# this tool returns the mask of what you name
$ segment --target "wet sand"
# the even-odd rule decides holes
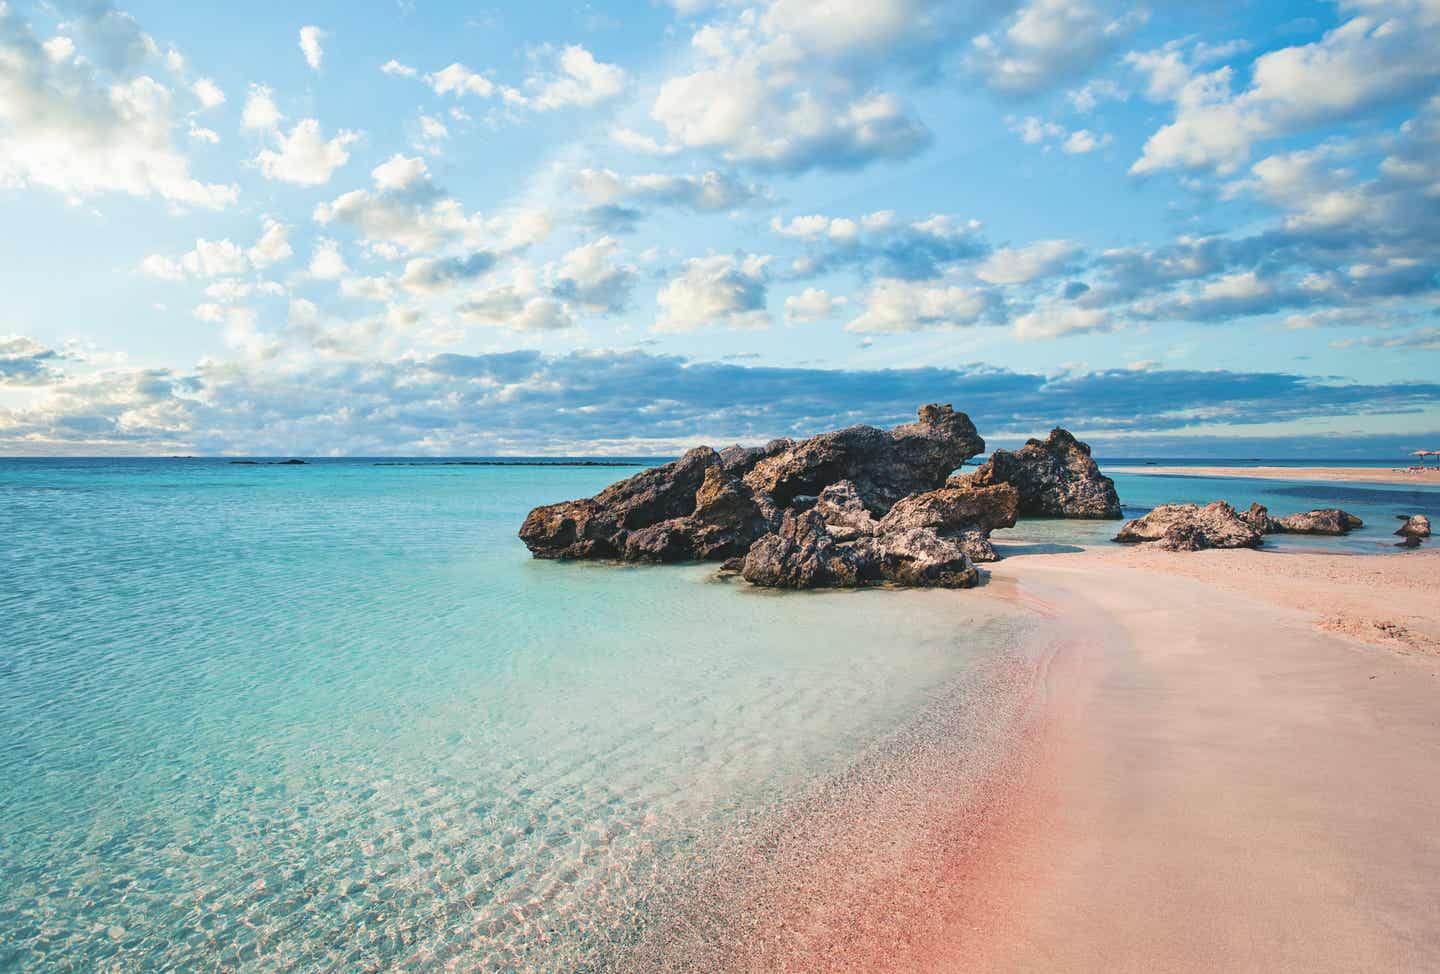
[[[1106,466],[1106,473],[1116,473],[1203,477],[1229,477],[1280,480],[1398,484],[1440,487],[1440,467],[1418,470],[1402,467],[1384,468],[1328,467],[1295,467],[1263,466],[1251,467],[1149,466]]]
[[[1015,557],[992,566],[991,586],[1040,598],[1074,625],[1067,650],[1047,676],[1052,733],[1017,813],[1005,826],[1007,855],[985,876],[990,906],[969,918],[980,934],[933,957],[926,969],[941,971],[1440,971],[1440,660],[1435,651],[1440,633],[1440,551],[1351,557],[1244,551],[1184,555],[1129,549],[1093,549],[1079,553]],[[1372,624],[1399,617],[1408,637]]]

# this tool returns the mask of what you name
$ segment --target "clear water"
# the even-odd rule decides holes
[[[514,532],[532,505],[592,493],[628,471],[614,468],[378,467],[367,461],[325,461],[302,467],[244,467],[203,460],[0,460],[0,971],[563,971],[602,970],[670,906],[697,862],[816,795],[885,748],[913,748],[919,722],[968,698],[1032,623],[998,592],[768,594],[715,580],[708,567],[625,568],[532,562]],[[1395,512],[1438,509],[1434,491],[1120,475],[1119,489],[1132,513],[1165,500],[1260,500],[1278,513],[1338,504],[1374,525],[1351,539],[1283,539],[1285,545],[1386,551]],[[1114,523],[1028,522],[1009,536],[1045,544],[1100,541]]]
[[[380,467],[360,462],[245,468],[212,461],[0,461],[0,961],[3,971],[596,970],[661,907],[691,858],[845,771],[868,749],[962,687],[1017,639],[1016,609],[973,592],[773,594],[713,580],[710,568],[621,568],[532,562],[514,532],[531,505],[595,492],[623,469]]]

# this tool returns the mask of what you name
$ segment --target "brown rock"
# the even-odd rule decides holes
[[[1166,550],[1191,551],[1209,548],[1258,548],[1263,540],[1261,535],[1227,503],[1216,501],[1202,507],[1195,504],[1165,505],[1157,507],[1143,517],[1127,522],[1113,540],[1122,543],[1152,543]]]
[[[965,482],[980,487],[1006,483],[1014,485],[1019,491],[1019,515],[1031,517],[1109,519],[1122,517],[1120,502],[1112,480],[1102,475],[1091,456],[1090,447],[1062,428],[1055,428],[1045,440],[1030,439],[1020,451],[996,450],[985,464],[964,478]]]

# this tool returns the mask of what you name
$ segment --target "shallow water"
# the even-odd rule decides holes
[[[576,468],[378,468],[358,462],[251,468],[204,461],[0,461],[0,784],[0,969],[32,971],[277,970],[574,970],[596,965],[638,935],[697,856],[841,774],[869,747],[956,693],[1015,641],[1022,622],[1013,606],[971,592],[768,594],[713,580],[710,568],[620,568],[532,562],[513,532],[530,505],[590,493],[626,471]]]
[[[854,803],[884,753],[889,767],[924,767],[931,789],[960,779],[992,705],[979,688],[1007,665],[1033,621],[996,591],[779,594],[714,580],[710,567],[626,568],[532,562],[514,532],[531,505],[593,493],[628,470],[578,467],[378,467],[367,461],[325,461],[302,467],[242,467],[219,461],[0,461],[0,737],[0,969],[24,971],[602,970],[636,946],[671,942],[654,927],[678,916],[690,930],[726,929],[732,918],[696,914],[695,883],[722,874],[751,837],[812,829],[839,793]],[[1258,500],[1280,513],[1336,504],[1364,517],[1368,528],[1347,539],[1274,538],[1278,547],[1388,551],[1395,512],[1436,509],[1435,494],[1406,489],[1124,475],[1116,478],[1129,515],[1175,500]],[[1103,541],[1115,522],[1029,522],[999,536],[1012,550]],[[969,702],[980,709],[939,748],[933,735]]]

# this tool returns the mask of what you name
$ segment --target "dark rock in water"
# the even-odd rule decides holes
[[[1272,520],[1274,533],[1312,534],[1324,535],[1342,535],[1364,526],[1361,519],[1339,509],[1318,509],[1307,512],[1299,513]]]
[[[871,512],[881,516],[896,502],[907,495],[940,487],[949,473],[983,450],[985,446],[968,417],[949,406],[932,404],[920,408],[918,421],[885,431],[863,425],[806,439],[757,462],[744,478],[750,488],[768,495],[783,509],[800,496],[818,496],[825,487],[843,480],[851,480]]]
[[[536,558],[608,558],[655,562],[725,559],[745,555],[758,538],[779,532],[787,508],[795,516],[788,542],[808,552],[823,540],[806,533],[811,522],[797,517],[827,498],[818,520],[830,542],[860,538],[865,521],[884,514],[902,497],[941,486],[949,472],[984,448],[969,418],[948,406],[930,405],[919,410],[919,421],[887,431],[861,426],[801,441],[778,439],[762,447],[695,448],[674,462],[638,473],[590,498],[539,507],[530,512],[518,533]],[[832,577],[809,567],[808,555],[788,561],[797,577]],[[848,493],[826,490],[849,479]],[[848,574],[838,562],[834,578]],[[847,518],[858,525],[846,534]]]
[[[823,517],[815,510],[800,513],[787,511],[778,530],[762,537],[753,544],[745,558],[742,573],[747,581],[761,586],[787,588],[854,587],[864,581],[862,572],[874,570],[875,566],[868,547],[858,552],[855,546],[840,542],[828,532]]]
[[[1420,536],[1405,536],[1402,541],[1396,543],[1396,547],[1411,549],[1419,548],[1423,542]]]
[[[1210,548],[1253,548],[1262,545],[1262,535],[1227,503],[1216,501],[1202,507],[1195,504],[1165,505],[1157,507],[1144,516],[1127,522],[1113,540],[1122,543],[1153,543],[1160,548],[1177,551],[1192,551]]]
[[[931,528],[912,528],[886,532],[874,539],[872,550],[880,575],[884,580],[905,586],[967,588],[978,585],[979,574],[967,553],[965,539],[959,536],[945,536]],[[979,535],[987,546],[988,540]]]
[[[907,497],[898,502],[877,525],[877,535],[884,537],[918,529],[927,529],[957,544],[972,561],[985,562],[998,560],[988,535],[993,529],[1014,526],[1020,501],[1018,491],[1009,483],[986,487],[948,487]]]
[[[1117,519],[1123,516],[1113,480],[1102,475],[1091,455],[1090,447],[1062,428],[1055,428],[1046,440],[1030,439],[1020,451],[995,450],[988,462],[971,474],[958,477],[956,481],[979,487],[1011,483],[1019,492],[1019,512],[1020,516],[1097,519]]]
[[[228,461],[232,465],[269,465],[290,466],[307,465],[307,461],[299,459],[288,459],[284,461],[263,461],[244,459]]]
[[[1340,509],[1319,509],[1276,518],[1270,516],[1266,507],[1253,502],[1250,509],[1241,516],[1253,529],[1262,534],[1288,533],[1297,534],[1342,535],[1364,526],[1362,520]]]
[[[1417,515],[1401,515],[1405,523],[1394,533],[1398,536],[1417,541],[1422,538],[1431,537],[1431,526],[1428,516],[1415,514]]]
[[[1240,517],[1255,530],[1262,535],[1273,533],[1279,530],[1279,524],[1275,519],[1270,517],[1266,506],[1253,502],[1248,511]]]

